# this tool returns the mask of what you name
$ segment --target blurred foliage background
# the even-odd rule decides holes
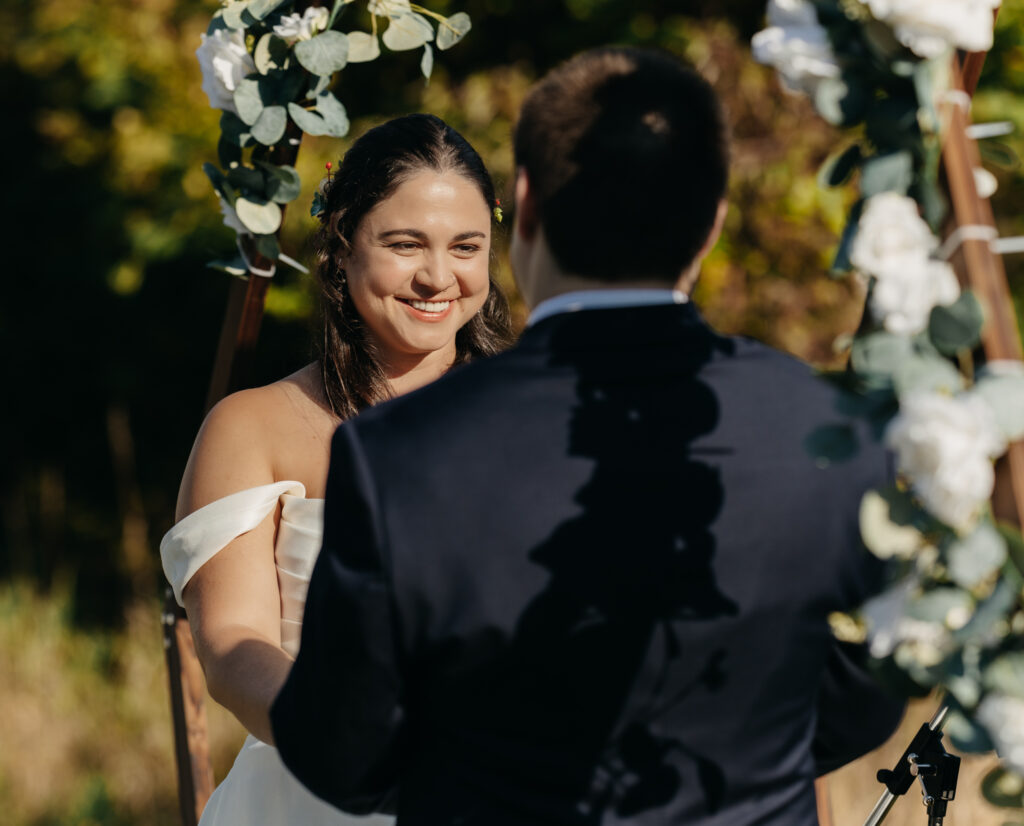
[[[158,622],[160,536],[171,525],[178,481],[199,423],[229,279],[204,267],[234,247],[200,164],[215,157],[218,114],[207,107],[194,51],[216,5],[212,0],[7,0],[0,8],[0,110],[3,114],[5,266],[0,322],[6,392],[0,415],[4,446],[0,484],[0,819],[13,825],[175,823],[170,722]],[[708,319],[722,331],[752,335],[817,364],[836,364],[834,340],[857,325],[863,299],[853,282],[831,280],[826,273],[852,191],[819,189],[816,170],[843,140],[801,99],[782,94],[772,71],[751,62],[748,37],[762,26],[764,0],[432,0],[437,11],[468,11],[475,28],[462,44],[441,55],[429,85],[418,75],[418,52],[345,68],[337,92],[348,108],[355,135],[395,114],[424,109],[447,119],[481,151],[507,200],[512,168],[509,134],[519,102],[532,80],[575,51],[607,42],[660,46],[689,58],[721,92],[733,128],[734,156],[726,234],[706,264],[696,297]],[[1024,154],[1024,0],[1006,0],[974,108],[976,120],[1011,120],[1017,131],[986,146],[989,166],[1001,183],[993,202],[1003,235],[1024,235],[1024,172],[1016,158]],[[273,380],[307,363],[313,298],[308,277],[285,270],[273,280],[259,347],[257,382]],[[282,246],[307,263],[312,222],[305,207],[326,161],[342,156],[348,142],[316,138],[303,145],[298,168],[311,191],[287,215]],[[838,790],[838,823],[861,823],[878,790],[861,777]],[[211,708],[218,778],[230,764],[240,732],[225,712]],[[1024,313],[1024,256],[1006,260],[1020,318]],[[999,816],[956,803],[948,823],[1002,822]],[[523,318],[499,240],[499,274]],[[924,815],[907,807],[905,823]]]

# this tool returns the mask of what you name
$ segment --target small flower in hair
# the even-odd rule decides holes
[[[316,218],[322,216],[326,209],[327,195],[327,188],[331,185],[332,181],[331,177],[333,165],[329,160],[325,165],[327,176],[321,180],[314,195],[310,211],[310,216]]]
[[[495,220],[499,223],[501,223],[503,219],[503,211],[501,207],[500,199],[495,198],[495,205],[493,209],[493,213]]]

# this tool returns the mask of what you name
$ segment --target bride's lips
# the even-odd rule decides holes
[[[428,301],[417,299],[398,298],[398,300],[414,318],[425,321],[434,322],[447,318],[452,312],[456,299],[441,301]]]

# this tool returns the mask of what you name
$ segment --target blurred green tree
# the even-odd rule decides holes
[[[215,158],[218,115],[206,105],[194,52],[216,4],[208,0],[109,0],[13,0],[0,8],[0,104],[4,113],[6,275],[0,309],[0,344],[5,349],[8,393],[0,423],[9,437],[0,472],[0,577],[30,578],[45,586],[60,578],[73,584],[78,618],[116,624],[129,595],[153,596],[160,580],[155,545],[171,521],[178,480],[199,420],[227,288],[227,276],[207,270],[204,262],[230,251],[233,241],[199,165]],[[458,48],[443,54],[428,85],[418,78],[418,52],[344,69],[338,91],[353,118],[353,136],[393,114],[422,109],[446,118],[478,147],[504,191],[513,174],[509,136],[519,102],[532,80],[572,53],[604,42],[663,47],[690,59],[720,89],[734,133],[734,158],[726,236],[707,262],[697,297],[710,320],[725,331],[751,334],[817,363],[835,362],[831,342],[858,322],[861,302],[853,281],[832,281],[825,274],[850,193],[817,187],[816,169],[836,147],[837,134],[817,117],[805,100],[781,93],[773,72],[750,61],[748,37],[762,25],[763,0],[700,0],[686,5],[660,0],[438,0],[438,11],[470,13],[475,28]],[[995,204],[1006,234],[1023,232],[1021,171],[1010,155],[1024,150],[1023,0],[1006,2],[975,110],[980,119],[1011,119],[1019,130],[1001,143],[1007,148]],[[275,277],[261,338],[257,382],[276,379],[309,359],[308,322],[314,308],[309,278],[285,271]],[[304,181],[318,181],[324,162],[341,156],[349,140],[314,139],[305,144],[298,163]],[[309,261],[305,239],[314,225],[303,205],[288,212],[283,239],[285,250]],[[1020,263],[1011,261],[1011,278],[1022,295]],[[501,281],[514,290],[500,253]]]

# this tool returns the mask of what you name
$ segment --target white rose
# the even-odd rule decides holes
[[[991,48],[994,22],[993,10],[1000,5],[1000,0],[860,0],[868,6],[873,16],[891,26],[898,40],[920,57],[931,58],[937,57],[955,47],[971,51],[986,51]]]
[[[232,95],[242,79],[257,70],[245,46],[244,35],[241,30],[219,29],[211,35],[201,34],[201,44],[196,53],[201,67],[203,79],[202,88],[209,98],[211,107],[238,114]]]
[[[926,256],[939,245],[928,225],[920,216],[916,202],[912,199],[894,192],[883,192],[868,199],[858,223],[858,230],[851,249],[851,261],[856,268],[867,275],[876,275],[895,256],[901,256],[910,253]]]
[[[1010,768],[1019,773],[1024,773],[1024,699],[997,693],[992,693],[985,696],[977,708],[976,718],[987,730],[996,748],[997,753]]]
[[[909,476],[912,488],[928,511],[946,524],[959,530],[968,528],[991,496],[994,480],[992,460],[1005,450],[1006,445],[989,406],[980,398],[969,395],[951,397],[933,392],[911,393],[901,401],[900,410],[887,429],[885,442],[896,452],[898,469]]]
[[[316,34],[326,28],[330,15],[328,9],[324,7],[311,7],[306,9],[303,15],[295,14],[283,16],[279,24],[273,27],[274,34],[292,44],[297,41],[310,39]]]
[[[926,329],[932,307],[953,303],[960,294],[959,284],[952,269],[946,263],[929,258],[929,254],[938,246],[938,242],[925,221],[920,216],[914,199],[892,192],[884,192],[868,199],[851,250],[851,262],[862,274],[876,278],[870,301],[871,314],[890,332],[901,335],[913,335]]]
[[[761,63],[774,66],[779,73],[784,86],[791,91],[812,94],[821,79],[839,76],[840,70],[825,29],[819,24],[814,7],[808,0],[769,0],[768,11],[769,27],[755,34],[751,42],[754,59]]]
[[[956,301],[960,294],[959,283],[951,267],[945,262],[928,258],[921,255],[905,255],[892,258],[887,266],[876,273],[876,283],[871,293],[870,308],[873,317],[881,323],[889,332],[899,335],[914,335],[927,329],[931,311],[936,305],[949,305]]]
[[[218,197],[224,225],[232,229],[237,233],[242,234],[251,234],[251,232],[241,221],[233,207],[218,192]]]

